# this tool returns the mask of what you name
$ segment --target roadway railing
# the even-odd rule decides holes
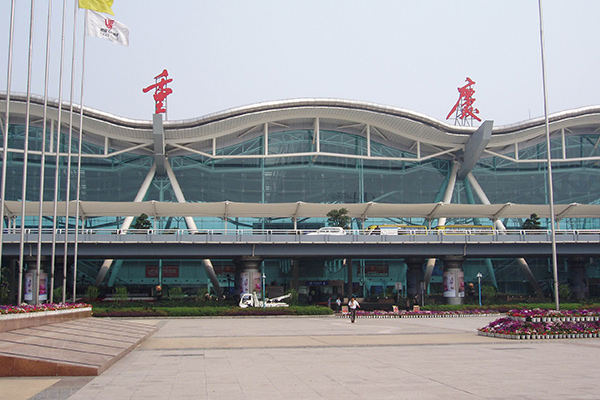
[[[109,235],[114,241],[140,241],[153,240],[196,242],[210,241],[219,242],[221,238],[229,242],[237,237],[241,241],[269,240],[282,241],[273,238],[285,239],[296,242],[360,242],[451,241],[468,241],[473,240],[494,242],[517,241],[550,241],[551,230],[525,230],[521,229],[497,230],[468,229],[454,230],[438,230],[432,229],[404,230],[398,234],[376,234],[368,230],[347,230],[345,234],[317,234],[316,230],[264,229],[248,229],[140,229],[79,229],[78,234],[78,241],[106,241]],[[560,229],[555,231],[556,236],[569,241],[580,241],[595,240],[600,234],[600,229]],[[4,228],[4,242],[11,243],[20,241],[20,228]],[[65,229],[57,229],[54,235],[52,229],[42,229],[42,241],[48,241],[49,237],[58,237],[64,239]],[[37,242],[38,234],[38,228],[33,229],[26,228],[25,233],[25,242]],[[75,234],[75,230],[68,230],[68,237],[70,241]]]

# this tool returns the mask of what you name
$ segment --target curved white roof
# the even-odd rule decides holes
[[[293,129],[307,129],[334,130],[362,136],[391,147],[418,154],[417,159],[439,156],[463,150],[465,144],[477,127],[455,126],[406,109],[365,102],[338,99],[308,98],[266,102],[231,109],[193,119],[164,122],[166,155],[178,155],[196,153],[215,156],[212,150],[245,141],[251,138],[263,135],[266,129],[269,133]],[[153,154],[152,122],[125,118],[84,107],[84,134],[86,140],[104,146],[108,144],[109,152],[124,150]],[[514,124],[494,127],[486,150],[499,154],[515,151],[515,146],[521,149],[545,140],[544,118],[537,118]],[[581,127],[600,128],[600,105],[555,113],[549,117],[551,131],[569,134]],[[11,93],[10,118],[11,122],[19,122],[25,115],[25,95]],[[31,96],[31,117],[37,119],[43,116],[43,97]],[[49,99],[48,117],[56,121],[58,112],[58,101]],[[68,121],[68,103],[63,103],[63,122]],[[0,112],[5,112],[5,94],[0,96]],[[74,129],[78,129],[79,118],[74,118]],[[75,113],[79,113],[79,106],[74,106]]]

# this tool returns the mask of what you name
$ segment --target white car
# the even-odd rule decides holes
[[[346,231],[343,228],[339,227],[323,227],[316,230],[318,231],[308,233],[307,235],[346,235]]]

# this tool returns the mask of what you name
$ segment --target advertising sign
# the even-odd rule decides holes
[[[444,293],[444,297],[464,297],[465,293],[464,280],[464,271],[457,269],[452,269],[443,271]]]
[[[28,271],[25,275],[25,281],[24,300],[27,301],[32,301],[33,299],[33,273]]]
[[[44,301],[48,300],[47,288],[48,282],[48,278],[47,273],[41,271],[40,276],[40,280],[39,285],[40,283],[39,294],[39,299],[40,301]]]
[[[455,270],[451,269],[452,270],[445,270],[443,273],[444,293],[444,297],[456,297],[456,278]]]
[[[240,274],[240,294],[249,293],[250,293],[250,273],[248,272],[243,272],[241,273]]]

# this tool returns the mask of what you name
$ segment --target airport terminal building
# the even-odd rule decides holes
[[[66,103],[59,119],[57,101],[49,101],[45,112],[43,98],[32,97],[28,116],[26,96],[11,93],[7,116],[6,93],[0,97],[4,147],[2,159],[5,176],[3,226],[6,232],[12,229],[75,230],[127,234],[134,226],[142,205],[154,201],[157,212],[148,212],[149,234],[182,231],[191,233],[240,231],[291,231],[301,234],[327,225],[326,210],[347,208],[352,219],[348,232],[363,232],[373,225],[423,226],[428,229],[452,225],[490,227],[509,230],[521,229],[526,216],[507,213],[474,216],[413,213],[387,215],[369,212],[379,205],[422,205],[459,204],[467,206],[505,204],[538,205],[542,228],[548,227],[547,211],[549,200],[546,130],[543,117],[500,127],[487,120],[475,127],[451,125],[408,110],[364,102],[333,99],[296,99],[255,104],[183,121],[164,121],[160,113],[151,120],[132,120],[85,107],[75,106],[72,118]],[[260,260],[260,273],[273,296],[294,287],[310,301],[326,301],[328,297],[345,296],[351,291],[366,299],[412,295],[418,287],[430,293],[442,293],[444,266],[442,260],[408,259],[402,254],[388,258],[346,258],[342,247],[338,258],[277,258]],[[574,213],[579,205],[600,205],[600,107],[588,107],[556,113],[549,117],[554,203],[565,206],[557,217],[559,230],[600,230],[600,215]],[[204,260],[187,257],[148,259],[142,255],[119,260],[106,253],[106,260],[78,258],[67,260],[68,290],[75,284],[79,293],[95,283],[108,290],[116,286],[127,286],[131,293],[153,293],[154,286],[181,287],[184,292],[195,293],[200,289],[231,294],[240,292],[240,259],[223,257]],[[551,291],[552,267],[549,258],[520,258],[517,253],[514,258],[470,258],[463,261],[464,283],[477,283],[477,273],[483,274],[483,284],[495,286],[499,292],[520,295]],[[576,298],[600,296],[600,257],[558,260],[559,282],[569,285]],[[25,272],[33,270],[37,261],[26,248],[21,260],[3,255],[3,266],[15,289],[20,261]],[[52,276],[55,288],[63,281],[63,260],[58,256],[41,260],[43,271]],[[195,203],[195,215],[164,211],[168,205]],[[43,199],[44,212],[23,212],[23,193],[34,209]],[[272,205],[272,213],[265,213],[265,204]]]

